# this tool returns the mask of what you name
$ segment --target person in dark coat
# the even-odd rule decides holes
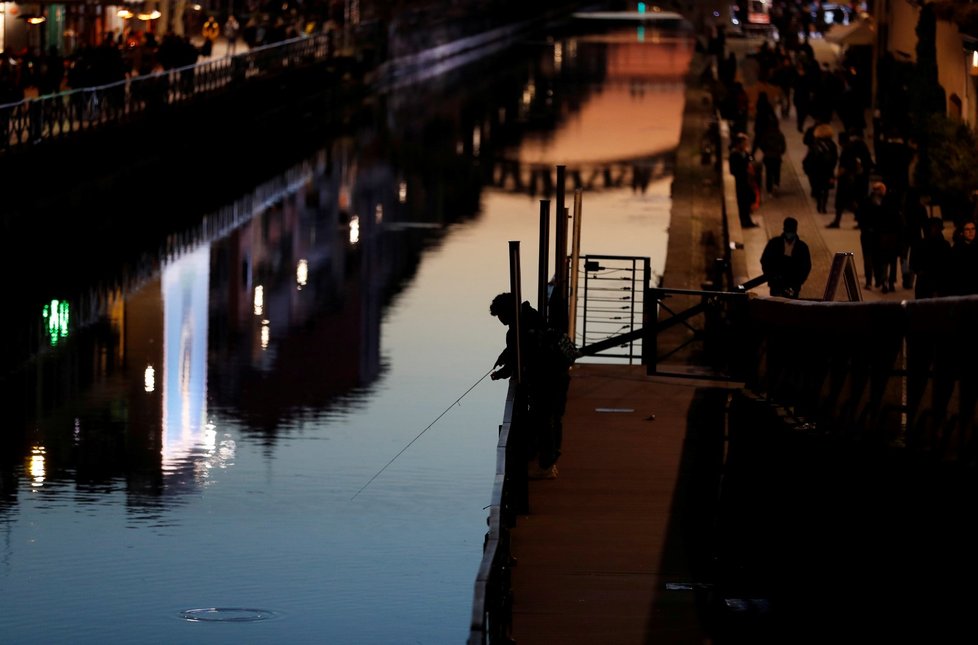
[[[721,108],[721,116],[729,122],[730,131],[732,135],[747,133],[750,107],[750,99],[743,84],[736,80],[726,92]]]
[[[766,91],[761,91],[758,95],[755,107],[755,115],[753,127],[753,133],[755,140],[754,148],[752,149],[752,153],[756,152],[757,144],[757,140],[761,137],[768,128],[773,127],[779,123],[779,118],[772,102]]]
[[[822,122],[811,129],[811,138],[807,137],[808,152],[803,160],[803,169],[809,180],[812,196],[816,199],[817,211],[821,213],[827,213],[827,206],[829,194],[834,180],[835,170],[838,159],[838,150],[835,140],[835,132],[830,124]]]
[[[869,148],[858,131],[850,130],[847,134],[839,156],[836,180],[836,188],[834,204],[835,208],[835,217],[827,228],[836,228],[840,226],[843,213],[847,210],[854,212],[863,198],[868,194],[870,173],[873,169],[873,161]]]
[[[876,231],[877,239],[875,259],[875,271],[882,284],[882,293],[895,291],[899,267],[899,257],[905,228],[903,224],[897,198],[887,188],[880,211]]]
[[[752,168],[754,161],[749,150],[750,144],[749,137],[744,133],[738,133],[734,140],[734,146],[729,158],[729,170],[735,180],[736,194],[740,224],[742,228],[752,228],[759,226],[751,220],[750,213],[757,197]]]
[[[896,259],[896,233],[899,228],[899,212],[893,196],[888,193],[886,185],[878,180],[871,185],[869,195],[862,200],[857,208],[855,215],[860,234],[860,243],[863,259],[866,289],[871,289],[875,277],[876,286],[886,293],[892,288],[886,270],[890,267],[888,260],[892,250],[893,263]]]
[[[804,132],[806,119],[809,115],[812,103],[813,86],[814,84],[811,74],[811,70],[806,65],[803,59],[799,59],[796,64],[793,76],[792,96],[796,111],[796,126],[799,133]]]
[[[900,257],[903,285],[903,289],[914,289],[914,271],[911,265],[913,252],[918,243],[929,235],[932,223],[925,203],[925,199],[917,187],[912,187],[905,192],[902,205],[901,219],[904,230],[901,240]]]
[[[951,255],[951,246],[943,234],[944,223],[940,217],[930,217],[928,221],[927,233],[923,237],[915,241],[911,247],[910,256],[910,269],[915,277],[915,299],[933,298],[948,295],[948,277]]]
[[[762,161],[764,168],[764,176],[765,186],[768,194],[773,196],[777,194],[781,181],[781,173],[783,157],[787,150],[785,137],[776,118],[766,128],[755,137],[754,146],[762,151]]]
[[[797,236],[798,221],[792,217],[785,217],[783,224],[783,231],[781,235],[770,239],[763,250],[760,262],[764,275],[768,277],[770,295],[789,298],[798,298],[801,288],[811,271],[811,257],[808,245]]]
[[[570,377],[568,368],[550,361],[544,343],[547,327],[546,319],[525,300],[519,308],[519,352],[521,368],[521,385],[526,396],[527,410],[527,424],[531,431],[528,441],[527,458],[536,462],[529,468],[528,476],[532,479],[552,479],[556,477],[562,437],[562,420],[565,410]],[[506,345],[496,362],[490,379],[497,380],[514,376],[517,368],[517,342],[515,298],[512,293],[500,293],[491,301],[490,314],[507,326]]]
[[[963,222],[960,228],[960,233],[957,237],[951,250],[950,285],[950,295],[971,295],[978,294],[978,242],[976,242],[976,224],[974,220],[968,219]]]

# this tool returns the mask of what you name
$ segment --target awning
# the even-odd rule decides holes
[[[828,42],[842,46],[863,45],[870,45],[874,43],[875,39],[875,27],[871,19],[861,18],[844,25],[842,24],[833,25],[823,37]]]

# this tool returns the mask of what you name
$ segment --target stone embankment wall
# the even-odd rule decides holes
[[[717,159],[720,151],[710,135],[712,129],[716,127],[714,105],[709,83],[703,79],[703,71],[710,66],[710,58],[700,52],[695,52],[686,81],[686,100],[676,158],[672,191],[672,206],[667,254],[662,286],[667,288],[686,289],[699,289],[711,278],[714,260],[725,257],[723,199],[723,181]],[[709,144],[709,157],[705,155],[704,144]]]

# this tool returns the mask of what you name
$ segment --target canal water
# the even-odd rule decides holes
[[[508,242],[520,241],[524,296],[535,301],[540,200],[551,197],[541,176],[561,164],[582,181],[581,253],[649,256],[654,274],[664,269],[670,207],[669,155],[677,146],[691,40],[646,28],[577,26],[527,40],[505,53],[374,98],[341,136],[324,142],[319,152],[204,216],[199,226],[172,236],[106,275],[44,281],[7,320],[20,346],[32,348],[30,361],[3,366],[4,422],[0,468],[0,640],[4,643],[258,643],[460,643],[467,637],[475,576],[480,561],[507,384],[486,378],[503,344],[504,328],[487,313],[491,297],[508,289]]]

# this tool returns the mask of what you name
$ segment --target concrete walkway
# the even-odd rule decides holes
[[[651,643],[708,643],[697,615],[695,564],[688,556],[682,532],[691,530],[700,522],[709,522],[690,505],[698,496],[691,492],[687,441],[698,434],[722,435],[722,416],[707,411],[722,411],[723,389],[710,384],[646,376],[643,366],[587,365],[574,367],[564,431],[564,448],[556,480],[529,481],[530,513],[520,517],[512,533],[512,552],[518,561],[512,570],[513,604],[513,638],[522,645],[566,643],[604,645]],[[704,539],[710,533],[704,524],[698,532]],[[709,515],[709,504],[698,509]]]
[[[885,294],[874,286],[871,290],[864,290],[863,259],[853,213],[845,212],[839,229],[827,229],[826,225],[834,219],[834,189],[829,195],[829,214],[818,213],[801,165],[807,150],[795,125],[795,113],[792,107],[791,115],[781,119],[781,128],[787,140],[787,151],[783,163],[781,189],[776,197],[765,196],[760,207],[752,216],[759,228],[742,230],[737,219],[735,202],[727,201],[733,217],[729,218],[731,242],[743,247],[735,251],[734,269],[741,268],[735,281],[742,283],[761,274],[760,257],[767,240],[780,234],[784,217],[791,216],[799,220],[799,237],[808,243],[812,254],[813,270],[802,290],[801,297],[807,299],[822,299],[834,254],[841,252],[853,253],[862,299],[866,301],[900,301],[913,298],[913,289],[903,289],[899,279],[895,291]],[[740,79],[751,96],[758,92],[756,62],[747,55],[756,52],[762,41],[757,38],[728,40],[728,48],[735,53],[740,64]],[[831,66],[836,64],[836,55],[831,45],[819,39],[812,39],[812,45],[818,60]],[[725,164],[725,182],[729,184],[727,194],[732,196],[732,179]],[[872,119],[868,118],[869,127],[864,138],[871,145],[873,134],[871,128]],[[837,133],[842,130],[842,123],[837,118],[832,124]],[[760,286],[754,292],[767,295],[767,286]]]
[[[520,517],[511,532],[513,605],[512,637],[521,644],[566,643],[604,645],[650,643],[709,643],[702,616],[704,567],[702,539],[708,541],[720,470],[716,462],[722,458],[726,385],[714,382],[647,376],[645,366],[582,364],[573,367],[558,479],[529,482],[529,513]],[[700,163],[700,142],[713,116],[706,91],[690,81],[677,156],[664,286],[679,289],[700,289],[714,258],[722,256],[723,188],[711,166]]]
[[[581,364],[573,367],[558,479],[530,482],[529,511],[512,530],[513,639],[522,644],[574,643],[578,644],[715,643],[716,618],[732,605],[721,605],[719,614],[708,585],[713,515],[725,447],[725,410],[733,384],[648,376],[644,366]],[[699,108],[706,92],[690,85],[677,159],[668,255],[662,286],[680,289],[700,289],[713,258],[721,256],[722,200],[727,194],[734,271],[738,284],[761,274],[759,260],[765,241],[779,234],[785,216],[799,219],[799,234],[812,248],[813,271],[801,297],[821,300],[834,253],[853,252],[860,288],[864,285],[858,235],[851,212],[845,215],[840,229],[826,229],[833,216],[817,213],[800,166],[805,150],[792,115],[781,122],[788,144],[779,196],[765,200],[753,219],[761,226],[743,232],[738,225],[731,178],[725,162],[722,185],[718,185],[712,167],[700,163],[699,142],[710,118],[709,107]],[[912,292],[898,288],[896,292],[863,291],[865,301],[912,299]],[[729,43],[742,62],[760,41],[737,40]],[[741,71],[746,85],[755,81],[749,60]],[[755,290],[767,296],[766,285]]]

